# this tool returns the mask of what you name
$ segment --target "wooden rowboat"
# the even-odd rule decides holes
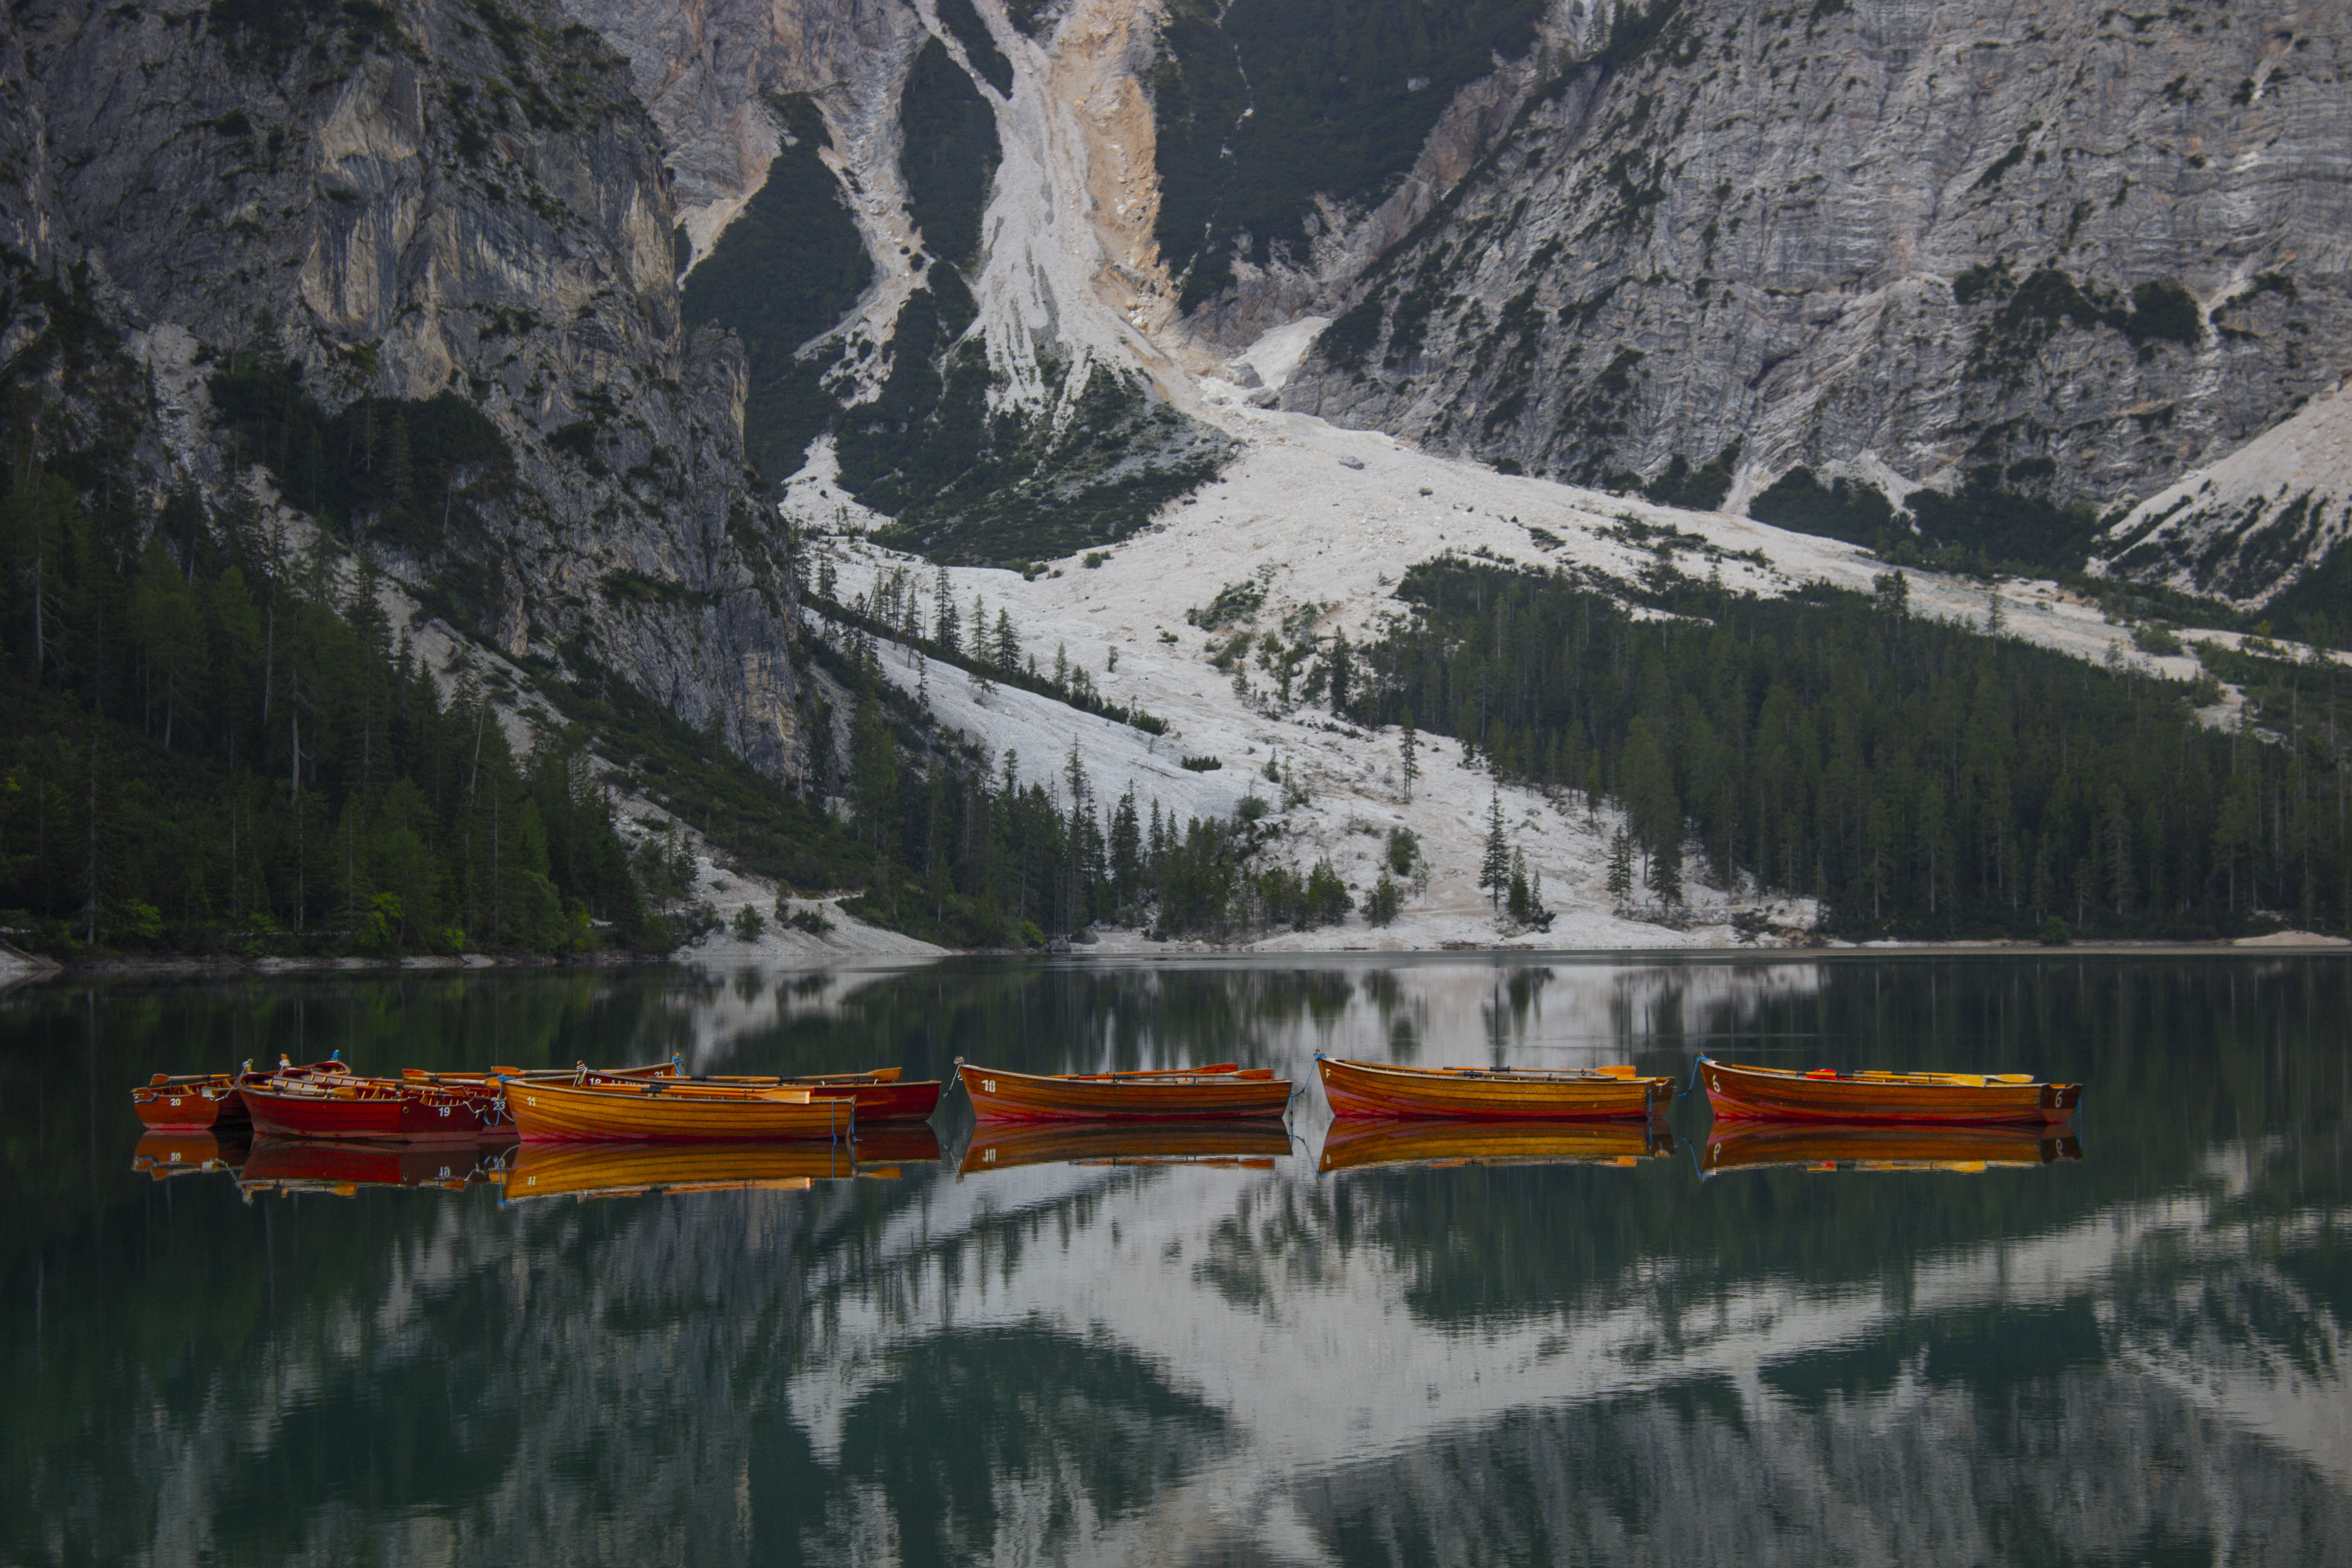
[[[350,1074],[296,1076],[281,1073],[268,1076],[253,1075],[240,1081],[240,1091],[257,1133],[270,1137],[305,1139],[355,1139],[401,1142],[475,1141],[504,1125],[496,1097],[474,1090]]]
[[[887,1068],[858,1073],[792,1077],[781,1080],[784,1086],[806,1089],[814,1099],[847,1099],[855,1103],[859,1126],[883,1121],[926,1121],[933,1114],[944,1086],[938,1080],[901,1081],[899,1068]]]
[[[249,1059],[239,1072],[173,1076],[158,1073],[131,1091],[135,1113],[149,1129],[173,1130],[245,1127],[251,1120],[241,1089],[246,1083],[266,1081],[273,1074],[254,1072]],[[338,1055],[329,1060],[296,1068],[282,1056],[277,1076],[303,1077],[347,1074],[348,1068]]]
[[[1290,1133],[1279,1121],[1266,1120],[1221,1121],[1197,1120],[1164,1124],[1134,1121],[998,1121],[979,1123],[961,1161],[961,1175],[1039,1164],[1198,1164],[1241,1169],[1273,1170],[1275,1160],[1291,1153]]]
[[[1643,1117],[1662,1113],[1674,1099],[1675,1082],[1670,1077],[1641,1077],[1630,1066],[1564,1070],[1459,1068],[1426,1068],[1352,1061],[1318,1056],[1316,1060],[1335,1118],[1443,1118],[1522,1121]]]
[[[1921,1127],[1883,1123],[1846,1125],[1816,1122],[1781,1123],[1735,1122],[1730,1131],[1710,1136],[1702,1160],[1701,1175],[1708,1178],[1729,1171],[1794,1167],[1815,1171],[1932,1171],[1976,1174],[1996,1168],[2031,1168],[2084,1157],[2078,1138],[2046,1123],[1957,1124]]]
[[[808,1188],[814,1181],[847,1179],[865,1173],[854,1146],[845,1140],[821,1142],[685,1143],[525,1142],[501,1174],[502,1205],[560,1195],[583,1199],[730,1191],[793,1191]]]
[[[134,1111],[150,1130],[194,1131],[245,1123],[249,1117],[237,1089],[236,1075],[225,1073],[173,1077],[157,1073],[146,1083],[131,1089]]]
[[[1034,1075],[967,1065],[956,1059],[976,1118],[982,1121],[1171,1121],[1198,1119],[1278,1118],[1286,1111],[1292,1088],[1288,1081],[1275,1079],[1269,1068],[1244,1068],[1231,1063],[1187,1068],[1068,1075]]]
[[[1518,1123],[1451,1119],[1436,1121],[1335,1121],[1325,1140],[1318,1167],[1319,1175],[1344,1170],[1391,1167],[1447,1168],[1465,1165],[1590,1164],[1631,1167],[1644,1158],[1671,1157],[1675,1152],[1675,1137],[1661,1124],[1630,1120],[1574,1121],[1557,1120]]]
[[[857,1116],[854,1100],[815,1098],[805,1089],[665,1079],[616,1080],[584,1075],[575,1079],[501,1079],[507,1113],[526,1142],[569,1140],[697,1142],[724,1141],[850,1137]]]
[[[854,1101],[860,1125],[881,1121],[925,1121],[933,1113],[943,1087],[939,1080],[901,1081],[901,1068],[886,1068],[859,1072],[794,1077],[766,1075],[689,1076],[677,1057],[664,1062],[624,1068],[590,1069],[583,1062],[571,1068],[536,1069],[494,1067],[483,1073],[444,1072],[405,1068],[403,1079],[451,1087],[476,1086],[488,1089],[499,1079],[520,1081],[579,1081],[586,1079],[642,1080],[650,1079],[742,1087],[806,1089],[813,1099],[840,1099]]]
[[[1697,1065],[1716,1116],[1727,1120],[1787,1120],[1847,1122],[2063,1122],[2074,1112],[2082,1091],[2081,1085],[2038,1082],[2027,1074],[1984,1075],[1939,1072],[1846,1072],[1829,1068],[1805,1072],[1726,1064],[1701,1057]]]

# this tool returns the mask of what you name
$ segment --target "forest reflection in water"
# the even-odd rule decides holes
[[[9,1165],[0,1558],[9,1562],[574,1561],[1970,1562],[2352,1562],[2352,1282],[2345,1165],[2352,963],[2331,959],[2027,957],[1780,963],[960,963],[873,973],[562,973],[34,987],[0,999],[0,1143]],[[2087,1083],[2075,1140],[1896,1147],[1715,1139],[1696,1094],[1655,1131],[1490,1130],[1471,1139],[1335,1131],[1311,1087],[1282,1131],[1233,1129],[1203,1142],[979,1133],[956,1097],[927,1131],[840,1150],[356,1156],[298,1148],[142,1144],[126,1090],[147,1075],[337,1049],[364,1069],[684,1058],[699,1070],[813,1072],[887,1064],[944,1077],[953,1057],[1042,1071],[1240,1060],[1307,1082],[1314,1052],[1443,1065],[1630,1063],[1685,1079],[1696,1053],[1785,1065],[1987,1067]]]

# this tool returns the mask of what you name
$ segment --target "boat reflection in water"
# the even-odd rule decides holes
[[[1991,1169],[2033,1167],[2084,1158],[2079,1138],[2059,1127],[2030,1124],[1912,1126],[1814,1122],[1772,1124],[1738,1123],[1709,1137],[1701,1164],[1703,1177],[1737,1170],[1795,1166],[1816,1171],[1935,1171],[1977,1174]]]
[[[408,1144],[367,1143],[343,1140],[304,1140],[265,1137],[256,1140],[237,1173],[238,1186],[248,1199],[260,1193],[320,1193],[354,1197],[361,1188],[432,1188],[457,1191],[484,1181],[516,1144],[510,1136],[469,1142]]]
[[[900,1177],[903,1165],[939,1159],[940,1146],[929,1125],[915,1122],[856,1140],[629,1143],[522,1143],[495,1179],[502,1184],[505,1205],[545,1197],[604,1198],[734,1191],[800,1191],[820,1181]]]
[[[1227,1121],[1197,1121],[1166,1123],[1138,1121],[977,1122],[961,1164],[960,1175],[1039,1164],[1184,1164],[1272,1171],[1276,1160],[1291,1153],[1290,1135],[1281,1121],[1262,1119]]]
[[[246,1162],[253,1142],[248,1128],[198,1131],[150,1131],[142,1135],[134,1150],[131,1166],[134,1173],[146,1174],[159,1182],[181,1176],[218,1172],[236,1172]]]
[[[1534,1164],[1599,1164],[1632,1167],[1643,1158],[1673,1156],[1676,1147],[1673,1134],[1661,1122],[1638,1121],[1573,1122],[1552,1121],[1533,1122],[1438,1121],[1396,1121],[1375,1122],[1347,1120],[1334,1121],[1324,1142],[1318,1173],[1378,1167]]]

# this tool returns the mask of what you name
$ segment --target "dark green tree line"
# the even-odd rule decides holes
[[[466,677],[447,697],[384,613],[374,572],[320,544],[299,553],[252,509],[218,516],[191,494],[176,495],[152,519],[126,508],[92,516],[70,483],[33,461],[16,441],[0,502],[0,631],[9,679],[0,704],[0,920],[44,943],[276,951],[578,951],[596,943],[601,924],[631,942],[661,941],[644,913],[606,799],[574,746],[518,756],[478,685]]]
[[[1671,902],[1688,874],[1725,886],[1740,876],[1823,900],[1833,930],[1941,935],[2042,932],[2053,919],[2089,933],[2191,936],[2242,931],[2270,917],[2336,930],[2352,921],[2352,844],[2335,668],[2273,660],[2246,679],[2255,703],[2251,728],[2215,729],[2196,717],[2189,687],[1910,614],[1903,577],[1888,574],[1875,597],[1818,587],[1785,599],[1737,596],[1685,579],[1661,591],[1658,617],[1639,619],[1612,597],[1565,580],[1454,559],[1412,568],[1399,591],[1416,614],[1356,656],[1361,690],[1350,715],[1378,724],[1417,713],[1503,777],[1621,805],[1645,884]]]

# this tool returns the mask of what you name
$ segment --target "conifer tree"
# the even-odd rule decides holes
[[[1404,804],[1411,804],[1413,784],[1420,773],[1416,758],[1418,744],[1412,711],[1408,708],[1403,716],[1401,747]]]
[[[942,564],[938,567],[934,595],[936,607],[933,639],[950,656],[961,653],[961,626],[946,566]]]
[[[1490,900],[1498,910],[1508,889],[1511,863],[1511,850],[1507,840],[1498,788],[1491,795],[1489,817],[1477,886],[1490,893]]]
[[[1614,901],[1622,902],[1630,895],[1633,883],[1633,850],[1632,838],[1622,826],[1613,833],[1610,844],[1606,886]]]

